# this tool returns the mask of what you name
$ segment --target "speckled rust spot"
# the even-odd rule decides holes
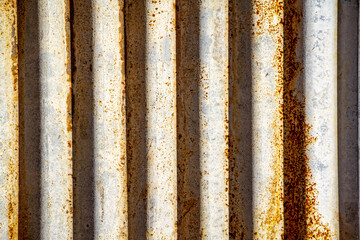
[[[309,165],[309,159],[306,152],[309,145],[313,143],[316,139],[310,135],[311,126],[306,123],[304,100],[301,101],[298,96],[299,94],[295,86],[295,82],[301,70],[301,63],[297,61],[296,50],[298,43],[298,34],[299,26],[301,22],[302,14],[296,5],[296,0],[290,0],[285,5],[285,14],[284,35],[285,39],[284,56],[284,223],[285,237],[291,239],[333,239],[328,224],[323,223],[321,214],[317,211],[316,206],[318,203],[316,185],[312,180],[312,174]]]
[[[1,219],[0,228],[7,226],[8,239],[18,239],[18,175],[19,171],[18,162],[18,124],[17,120],[18,114],[18,62],[17,39],[17,1],[13,0],[2,0],[0,3],[0,10],[2,26],[0,32],[0,36],[1,42],[5,43],[5,49],[0,49],[5,58],[4,68],[2,69],[5,73],[8,72],[7,79],[11,85],[10,86],[2,85],[7,87],[7,105],[5,111],[8,111],[8,117],[7,121],[3,127],[8,129],[8,135],[6,140],[9,144],[3,144],[0,149],[2,156],[4,156],[3,163],[7,165],[4,166],[5,172],[1,172],[6,176],[4,183],[1,187],[5,192],[3,192],[3,198],[5,198],[7,203],[6,208],[7,214],[6,219]]]
[[[253,15],[257,15],[257,21],[253,27],[254,35],[259,36],[265,34],[269,36],[276,46],[271,64],[271,65],[274,70],[276,87],[274,94],[275,102],[278,109],[274,111],[272,124],[269,127],[273,130],[271,143],[272,155],[271,171],[273,176],[268,186],[267,193],[269,197],[265,198],[266,202],[266,209],[262,209],[259,218],[257,219],[259,228],[262,232],[254,232],[254,239],[279,239],[274,236],[279,236],[282,231],[283,211],[283,169],[282,165],[283,161],[283,111],[282,107],[283,101],[283,70],[282,66],[283,60],[283,34],[282,29],[283,7],[283,1],[279,0],[268,0],[264,1],[254,1]]]
[[[293,239],[331,239],[332,235],[328,225],[322,222],[322,217],[316,207],[318,203],[316,187],[312,180],[312,175],[306,150],[316,139],[310,136],[311,126],[306,123],[304,100],[304,96],[295,86],[295,82],[301,70],[301,63],[296,60],[296,53],[298,38],[298,32],[302,16],[301,11],[296,5],[296,0],[289,0],[285,4],[281,1],[266,1],[256,2],[253,13],[261,16],[254,27],[256,35],[266,34],[270,35],[273,41],[277,46],[273,59],[272,66],[276,71],[275,77],[276,85],[275,98],[279,107],[275,113],[271,128],[274,129],[272,140],[272,156],[273,162],[271,167],[274,174],[268,188],[270,198],[268,199],[267,208],[262,213],[260,219],[260,227],[264,232],[255,234],[255,238],[262,238],[265,231],[266,237],[276,236],[279,222],[284,221],[284,233],[280,238]],[[275,21],[276,17],[282,20]]]

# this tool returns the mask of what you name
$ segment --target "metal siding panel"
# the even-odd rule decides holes
[[[0,170],[0,234],[1,239],[281,239],[357,239],[359,234],[358,129],[358,38],[359,3],[355,1],[335,0],[288,0],[217,1],[105,0],[50,0],[8,1],[0,0],[0,125],[0,154],[3,163]]]

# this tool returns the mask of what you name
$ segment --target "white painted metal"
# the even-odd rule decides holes
[[[93,117],[94,123],[94,195],[95,199],[94,210],[94,237],[97,239],[127,239],[127,198],[126,175],[126,137],[125,92],[124,55],[124,43],[123,2],[111,1],[98,1],[94,0],[92,3],[93,31],[93,77],[94,113]]]
[[[176,234],[177,206],[176,177],[177,168],[176,151],[176,62],[175,53],[176,55],[175,35],[175,1],[158,1],[146,0],[146,7],[146,50],[145,78],[146,84],[146,134],[147,148],[146,152],[148,173],[147,178],[147,239],[176,239]]]
[[[316,208],[319,214],[322,218],[322,224],[328,227],[331,233],[331,238],[339,239],[338,202],[338,180],[337,176],[338,172],[337,129],[337,0],[330,0],[321,2],[313,1],[305,1],[304,8],[304,46],[305,50],[304,63],[305,93],[305,105],[306,121],[310,126],[309,135],[316,140],[308,146],[307,152],[309,159],[309,163],[312,173],[313,181],[316,186],[318,193],[318,204]],[[312,228],[307,231],[311,232]]]
[[[227,1],[202,1],[199,6],[199,59],[200,63],[199,96],[199,121],[200,135],[199,139],[200,169],[200,233],[202,239],[226,239],[229,235],[228,188],[228,114],[228,5]]]
[[[70,42],[69,2],[66,0],[39,0],[39,62],[40,70],[39,74],[40,88],[40,112],[41,132],[40,137],[41,151],[41,239],[47,239],[53,238],[62,239],[67,239],[72,238],[72,140],[71,105],[71,89]]]

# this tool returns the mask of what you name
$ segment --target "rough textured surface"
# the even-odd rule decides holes
[[[0,92],[0,157],[1,161],[0,172],[0,239],[18,239],[18,195],[19,191],[18,186],[19,173],[18,162],[19,151],[18,132],[18,71],[17,28],[17,5],[16,1],[10,0],[1,0],[0,4]]]
[[[72,239],[72,145],[71,100],[70,42],[69,3],[65,1],[25,1],[19,7],[19,15],[21,19],[19,22],[20,56],[19,64],[20,68],[20,160],[21,167],[20,176],[20,221],[22,225],[20,229],[20,238],[27,238],[34,239],[54,237],[64,239]]]
[[[253,194],[248,194],[253,192],[253,144],[251,144],[253,140],[253,113],[252,94],[253,90],[252,77],[252,69],[253,67],[251,41],[252,36],[251,31],[252,12],[251,11],[252,5],[251,1],[243,1],[233,0],[229,2],[229,105],[229,174],[230,178],[229,187],[229,233],[230,239],[252,239],[253,233]]]
[[[0,238],[21,239],[264,239],[357,239],[359,222],[358,143],[358,2],[351,0],[321,0],[255,0],[249,1],[171,0],[102,0],[32,0],[15,2],[0,0],[0,77],[0,121],[0,154],[2,161],[0,168]]]
[[[150,0],[146,2],[146,42],[145,47],[146,51],[145,55],[146,107],[146,152],[148,173],[147,176],[147,239],[175,239],[177,230],[176,217],[177,210],[176,185],[176,138],[176,65],[175,18],[175,1],[158,1]]]
[[[200,69],[199,94],[199,143],[200,179],[200,234],[202,239],[221,239],[228,238],[229,231],[228,226],[229,217],[228,208],[228,190],[229,192],[228,177],[228,5],[227,1],[201,1],[199,8],[199,47]]]
[[[19,136],[20,160],[20,179],[19,218],[20,222],[19,231],[19,239],[40,239],[41,203],[41,183],[41,157],[40,136],[42,128],[40,118],[40,88],[39,73],[40,69],[39,62],[39,32],[38,1],[19,1],[18,11],[19,55],[19,121],[20,132]]]
[[[200,228],[200,174],[199,149],[200,145],[199,140],[199,92],[200,70],[199,47],[199,2],[196,0],[191,1],[187,0],[182,0],[177,2],[177,33],[177,63],[177,138],[178,183],[177,188],[178,207],[177,211],[178,227],[178,239],[198,239]]]
[[[74,140],[75,202],[75,236],[81,238],[112,239],[127,239],[127,233],[126,141],[125,87],[125,71],[124,26],[123,1],[94,1],[74,1],[73,8],[73,69],[74,101]]]
[[[40,69],[39,73],[40,95],[40,112],[41,134],[40,132],[41,180],[41,238],[51,238],[68,239],[72,238],[72,226],[73,222],[72,215],[72,137],[71,92],[70,40],[70,19],[69,2],[66,0],[53,0],[49,1],[41,0],[38,2],[39,32],[39,63]]]

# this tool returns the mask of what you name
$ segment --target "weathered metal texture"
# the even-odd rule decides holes
[[[72,55],[72,81],[73,97],[72,101],[73,115],[73,195],[73,219],[74,217],[73,233],[74,239],[92,239],[94,236],[94,209],[95,205],[94,200],[94,189],[95,185],[94,178],[94,157],[95,159],[94,150],[94,119],[93,66],[93,33],[92,0],[85,1],[71,1],[71,5],[72,9],[71,13],[72,23],[71,27]]]
[[[125,89],[124,48],[123,1],[92,1],[93,25],[93,79],[94,109],[93,122],[94,120],[94,185],[95,183],[94,224],[95,232],[94,237],[97,239],[126,239],[127,235],[127,199],[126,176],[126,140]]]
[[[39,64],[39,26],[38,1],[32,1],[19,1],[18,11],[19,57],[19,124],[20,130],[19,137],[20,173],[19,220],[20,224],[19,229],[19,239],[40,239],[41,205],[41,158],[40,135],[42,130],[40,118],[40,88],[39,73],[40,69]]]
[[[176,62],[175,53],[176,55],[175,29],[175,1],[160,1],[148,0],[146,3],[146,30],[145,61],[146,113],[146,152],[148,173],[147,176],[147,239],[176,239],[177,202],[176,181],[177,164],[176,157]]]
[[[277,1],[267,0],[257,0],[253,2],[252,13],[252,37],[251,41],[252,61],[252,114],[253,122],[252,126],[253,162],[253,217],[254,239],[280,239],[284,232],[284,221],[283,214],[284,210],[283,191],[283,162],[284,148],[283,144],[284,138],[283,127],[283,97],[284,91],[283,87],[284,83],[283,74],[283,55],[284,33],[283,26],[284,4],[281,0]]]
[[[338,24],[338,114],[338,134],[339,164],[339,209],[340,239],[358,239],[359,233],[359,166],[358,161],[359,157],[358,150],[358,73],[358,46],[359,26],[358,22],[359,18],[359,1],[346,1],[342,0],[338,2],[339,6],[338,13],[339,17]]]
[[[304,73],[305,117],[306,122],[309,126],[308,135],[308,139],[313,139],[311,144],[308,145],[305,152],[309,159],[309,178],[312,178],[313,185],[307,189],[306,198],[311,200],[317,206],[307,209],[307,224],[317,222],[322,225],[313,225],[307,226],[307,237],[312,237],[328,239],[339,238],[338,205],[338,180],[337,176],[338,172],[337,129],[337,39],[337,0],[330,0],[321,2],[309,1],[304,1]]]
[[[40,183],[41,187],[41,238],[46,239],[50,238],[67,239],[72,238],[72,134],[71,97],[71,77],[70,54],[70,19],[69,2],[66,0],[40,0],[38,3],[39,13],[39,63],[40,69],[39,73],[40,95],[40,115],[41,131],[40,135],[41,169]]]
[[[126,166],[126,126],[125,103],[124,28],[123,1],[88,1],[74,2],[73,44],[74,96],[74,116],[75,148],[74,159],[76,172],[75,177],[75,221],[77,225],[75,235],[82,238],[111,239],[127,239],[127,207]],[[91,188],[84,186],[89,195],[93,195],[93,199],[81,197],[84,193],[83,185],[89,183]],[[89,209],[88,202],[93,208]]]
[[[336,127],[336,8],[335,1],[317,3],[312,1],[255,1],[253,9],[253,37],[252,41],[253,63],[253,105],[254,183],[254,237],[258,239],[279,239],[284,236],[292,238],[315,238],[328,239],[337,238],[338,230],[337,162]]]
[[[17,5],[16,1],[1,0],[0,3],[0,90],[0,160],[1,158],[0,172],[0,239],[18,239],[18,181],[19,177],[18,148],[18,81],[18,69],[17,28]]]
[[[231,0],[229,3],[229,179],[229,231],[230,239],[253,239],[253,194],[248,194],[253,192],[253,144],[251,144],[253,140],[253,113],[252,94],[253,90],[252,77],[252,72],[253,64],[251,43],[252,35],[252,1],[245,1]]]
[[[200,233],[202,239],[223,239],[228,237],[228,223],[229,219],[228,206],[228,107],[228,1],[201,1],[199,8],[199,50],[200,70],[199,93],[199,142],[200,180]]]
[[[359,5],[357,1],[339,0],[339,22],[337,22],[337,1],[293,0],[214,1],[206,0],[139,1],[83,0],[33,0],[13,2],[1,0],[0,65],[0,92],[1,154],[3,163],[0,168],[0,191],[4,197],[0,199],[0,238],[16,239],[19,222],[19,239],[293,239],[357,239],[359,234],[358,129],[358,33]],[[17,92],[17,69],[19,69],[19,92]],[[17,56],[17,37],[20,42]]]
[[[178,168],[177,175],[178,183],[177,187],[178,203],[177,215],[178,223],[178,239],[198,239],[200,230],[200,175],[199,148],[200,144],[199,139],[199,88],[200,70],[199,47],[199,0],[182,0],[177,2],[176,10],[177,28],[177,51],[177,91],[177,134],[178,138],[177,143],[177,154]]]
[[[20,23],[19,36],[21,41],[20,50],[20,112],[20,146],[21,150],[20,155],[21,170],[20,207],[20,238],[41,239],[53,238],[66,239],[72,238],[72,146],[71,99],[70,43],[69,6],[68,1],[28,1],[20,3],[19,9]]]
[[[147,180],[148,170],[147,165],[146,138],[147,134],[146,115],[147,111],[146,106],[146,82],[145,73],[146,69],[145,65],[146,61],[145,47],[146,39],[146,7],[145,0],[130,0],[125,2],[126,55],[126,59],[125,63],[126,69],[126,112],[127,120],[126,124],[127,128],[127,142],[128,198],[128,233],[129,239],[146,239],[147,221]]]

